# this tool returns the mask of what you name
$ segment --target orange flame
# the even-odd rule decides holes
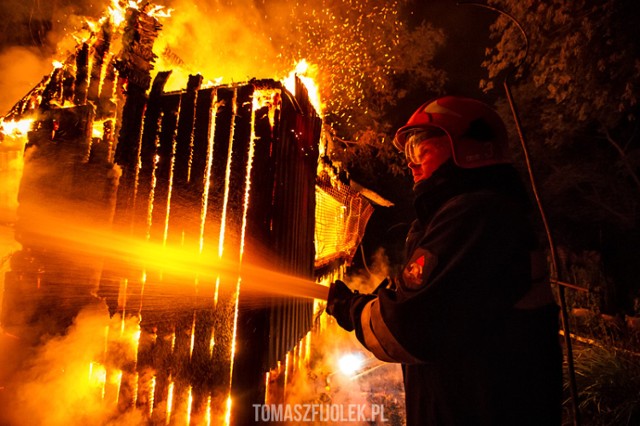
[[[170,423],[171,419],[173,405],[174,393],[174,388],[175,382],[171,381],[168,387],[167,397],[166,410],[166,422],[167,426]]]
[[[307,89],[309,97],[311,103],[319,114],[322,115],[324,105],[321,99],[319,87],[316,82],[318,75],[318,66],[309,64],[306,59],[303,59],[297,63],[294,70],[289,75],[283,79],[283,83],[289,92],[295,94],[295,77],[297,76]]]
[[[89,383],[90,385],[100,389],[102,400],[105,396],[105,390],[107,378],[107,374],[106,369],[103,365],[97,362],[91,362],[89,366]]]
[[[116,0],[112,0],[111,4],[108,8],[108,16],[117,28],[124,22],[126,14],[126,9],[130,8],[132,9],[141,10],[141,6],[148,8],[142,11],[150,17],[161,18],[166,18],[171,16],[173,9],[165,9],[165,7],[160,5],[151,5],[145,4],[143,0],[135,1],[130,1],[127,3]]]
[[[149,416],[151,416],[153,412],[155,399],[156,378],[155,374],[151,379],[149,386]]]
[[[25,136],[30,129],[35,119],[22,119],[24,120],[12,121],[0,121],[0,131],[6,136],[14,137],[15,138]]]

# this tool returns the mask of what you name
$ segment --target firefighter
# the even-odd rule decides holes
[[[518,173],[509,161],[507,133],[503,121],[492,108],[474,99],[446,96],[422,105],[396,133],[394,145],[405,153],[414,181],[416,218],[411,227],[406,242],[406,264],[400,276],[370,294],[353,293],[342,280],[332,283],[326,309],[346,331],[354,330],[359,341],[380,360],[402,363],[406,400],[407,425],[546,425],[561,424],[562,355],[558,334],[558,308],[550,290],[545,258],[538,246],[531,221],[533,209]]]

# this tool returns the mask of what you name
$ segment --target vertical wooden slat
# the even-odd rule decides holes
[[[170,194],[173,177],[173,168],[176,145],[176,138],[178,118],[181,99],[179,95],[166,95],[161,98],[162,120],[161,125],[162,131],[159,137],[158,158],[157,168],[155,174],[156,183],[152,216],[152,222],[151,239],[159,243],[164,241],[167,222],[170,211]]]
[[[105,20],[100,29],[98,35],[98,39],[93,45],[93,61],[91,69],[89,85],[87,92],[87,99],[97,104],[99,99],[99,92],[102,74],[104,66],[104,61],[110,49],[112,33],[112,25],[110,20]]]
[[[85,42],[77,53],[76,60],[76,70],[74,97],[74,105],[81,105],[85,104],[87,99],[88,81],[89,72],[88,68],[89,64],[89,44]]]
[[[193,141],[195,128],[197,97],[198,99],[198,90],[202,82],[202,75],[191,75],[189,79],[186,92],[182,93],[181,105],[176,140],[176,152],[174,165],[172,213],[169,219],[169,243],[174,244],[181,244],[185,225],[185,219],[191,208],[187,203],[193,153]]]

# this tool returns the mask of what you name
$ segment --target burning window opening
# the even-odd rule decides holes
[[[87,363],[87,385],[96,389],[107,410],[136,411],[147,421],[168,423],[180,420],[199,424],[244,424],[243,417],[252,413],[242,407],[284,397],[294,371],[310,362],[313,316],[320,309],[318,303],[301,297],[269,297],[268,308],[240,309],[253,303],[243,288],[250,280],[243,279],[242,264],[250,265],[267,256],[271,267],[296,277],[327,284],[330,277],[339,277],[356,250],[373,209],[370,202],[352,187],[332,177],[325,163],[318,163],[324,142],[321,143],[320,100],[312,100],[300,77],[293,73],[286,85],[276,80],[253,80],[229,85],[204,85],[202,75],[190,76],[185,90],[164,91],[172,71],[160,71],[152,79],[153,43],[161,27],[152,11],[131,2],[125,11],[114,1],[112,16],[91,27],[91,37],[79,44],[77,51],[63,62],[55,64],[52,73],[19,101],[3,120],[1,152],[14,152],[15,158],[0,157],[1,165],[21,157],[16,154],[26,148],[15,237],[24,248],[13,255],[11,271],[7,273],[1,320],[4,330],[33,328],[33,345],[46,333],[63,336],[84,309],[105,300],[112,320],[106,328],[103,350]],[[158,243],[215,262],[235,262],[239,268],[235,277],[228,271],[212,277],[196,270],[177,273],[152,261],[161,252],[121,251],[140,259],[108,255],[109,242],[87,241],[89,248],[101,247],[98,255],[67,245],[70,240],[79,245],[82,238],[92,239],[89,229],[103,230],[113,237],[112,245],[131,243],[117,235]],[[46,228],[72,222],[87,236],[67,238]],[[270,380],[281,382],[281,387],[270,386]]]

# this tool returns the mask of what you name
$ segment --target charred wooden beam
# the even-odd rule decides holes
[[[192,157],[193,143],[193,136],[195,117],[195,113],[197,94],[203,80],[202,75],[190,75],[186,90],[182,95],[179,122],[178,121],[175,172],[174,178],[177,185],[185,184],[189,181]]]
[[[89,77],[89,44],[85,42],[80,49],[78,49],[76,56],[76,74],[74,84],[74,105],[83,105],[86,103]]]
[[[119,71],[121,76],[127,79],[129,85],[134,85],[139,87],[146,91],[150,87],[151,81],[151,72],[156,56],[153,52],[153,45],[158,35],[158,32],[161,26],[155,18],[144,13],[144,11],[132,8],[128,8],[126,14],[126,23],[123,34],[123,48],[118,55],[116,67]]]
[[[144,117],[140,148],[138,177],[135,206],[136,206],[136,216],[135,221],[139,230],[139,234],[144,237],[150,232],[150,221],[149,212],[152,211],[154,200],[154,190],[153,181],[160,136],[162,132],[161,123],[162,125],[163,115],[161,105],[161,98],[167,81],[171,74],[171,71],[157,73],[150,92]]]
[[[206,213],[206,233],[216,240],[219,237],[224,205],[224,199],[227,165],[232,146],[232,127],[234,122],[235,110],[235,89],[222,87],[217,89],[217,104],[215,122],[214,149],[210,174],[210,180],[212,183],[209,188],[208,199],[209,199],[208,210]]]
[[[172,207],[173,213],[169,219],[169,231],[168,240],[175,243],[182,241],[183,230],[186,225],[184,218],[189,215],[192,208],[187,201],[189,196],[188,187],[191,180],[191,173],[195,132],[196,110],[199,94],[199,88],[202,82],[202,75],[194,75],[189,77],[187,89],[182,95],[180,105],[180,111],[177,128],[175,158],[173,173],[173,200]]]
[[[75,77],[65,66],[64,73],[62,80],[62,103],[68,102],[71,103],[73,102],[74,94],[74,87]]]
[[[99,100],[99,93],[105,59],[110,49],[113,28],[112,27],[111,20],[105,20],[100,29],[97,41],[93,45],[93,64],[92,62],[90,81],[87,93],[87,99],[97,104]]]
[[[159,137],[157,167],[155,175],[156,179],[156,183],[154,199],[154,206],[151,219],[152,223],[151,236],[154,241],[165,241],[166,237],[170,210],[171,191],[173,176],[173,169],[176,146],[176,140],[178,119],[181,98],[179,94],[173,95],[166,95],[161,98],[162,121],[160,125],[162,130]]]
[[[51,104],[53,100],[59,100],[62,96],[62,77],[64,72],[62,68],[58,68],[53,71],[49,80],[42,94],[42,99],[40,103],[40,110],[45,111],[51,108]]]
[[[97,103],[97,119],[102,119],[106,117],[113,117],[116,107],[113,99],[115,94],[114,91],[117,75],[114,61],[110,61],[106,68],[105,74]]]

